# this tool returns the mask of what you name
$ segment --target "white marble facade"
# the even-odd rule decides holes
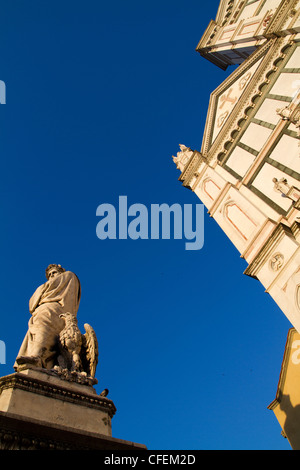
[[[197,195],[249,265],[244,273],[258,279],[273,298],[296,329],[300,331],[300,131],[300,0],[250,0],[243,2],[232,0],[222,0],[215,21],[211,21],[197,47],[200,54],[224,69],[231,64],[241,64],[211,95],[202,145],[200,151],[194,151],[183,146],[174,161],[181,172],[180,180]]]

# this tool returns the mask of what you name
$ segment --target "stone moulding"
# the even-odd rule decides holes
[[[117,410],[114,403],[105,396],[99,395],[91,385],[85,385],[66,381],[49,374],[44,370],[31,369],[23,372],[17,372],[0,378],[0,450],[123,450],[148,449],[145,445],[113,437],[111,426],[111,420]]]
[[[40,380],[36,378],[35,379],[29,378],[21,373],[16,373],[0,378],[0,396],[3,390],[8,389],[19,389],[52,398],[78,404],[83,404],[88,407],[93,408],[107,412],[111,419],[116,412],[116,408],[113,402],[105,397],[101,397],[95,394],[80,392]]]
[[[265,37],[268,38],[274,35],[281,36],[285,34],[283,30],[286,26],[286,22],[290,22],[288,29],[288,34],[291,33],[290,29],[292,29],[296,20],[298,16],[296,11],[292,14],[297,7],[300,0],[282,0],[276,13],[268,25],[265,31]],[[294,20],[290,21],[293,16],[295,17]],[[298,31],[292,31],[293,33]]]
[[[34,419],[23,418],[10,414],[4,413],[0,411],[0,450],[70,450],[74,451],[105,450],[118,451],[139,450],[140,452],[148,448],[144,445],[92,432],[84,432],[81,430],[72,429],[72,431],[64,426],[49,424],[45,425]]]
[[[283,239],[283,237],[287,236],[293,238],[293,234],[291,228],[281,223],[273,230],[272,234],[268,240],[261,249],[253,261],[249,265],[243,273],[256,279],[257,279],[257,273],[259,270],[266,262],[269,258],[272,251],[278,245],[279,241]]]
[[[253,102],[253,98],[258,97],[263,100],[263,95],[261,92],[262,85],[269,84],[269,75],[276,72],[274,64],[285,57],[283,51],[286,53],[288,49],[295,43],[289,39],[283,38],[278,39],[272,38],[265,44],[256,50],[254,54],[251,56],[242,64],[211,94],[208,115],[205,127],[203,140],[201,149],[201,153],[206,157],[208,162],[212,164],[217,160],[217,156],[222,153],[226,154],[229,152],[225,148],[227,143],[233,144],[234,140],[238,139],[243,127],[240,123],[245,122],[248,118],[247,112],[251,109],[252,114],[257,104]],[[218,98],[228,87],[230,83],[232,83],[249,68],[263,57],[263,59],[254,74],[255,80],[253,79],[246,87],[240,99],[213,143],[211,137],[214,120],[214,114],[211,110],[215,108]],[[234,139],[230,136],[237,131]]]
[[[194,151],[194,152],[190,159],[186,165],[184,170],[180,176],[179,179],[183,184],[187,188],[192,190],[192,188],[190,184],[192,180],[195,175],[195,173],[198,169],[200,164],[205,160],[200,152],[196,151]]]

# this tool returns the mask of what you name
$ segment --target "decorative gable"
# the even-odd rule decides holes
[[[205,156],[209,152],[213,144],[215,144],[218,137],[233,114],[237,116],[240,112],[244,113],[245,108],[241,106],[251,100],[251,91],[254,82],[253,78],[258,71],[259,74],[259,68],[269,47],[269,43],[254,53],[251,57],[240,66],[211,94],[201,151]]]
[[[214,107],[211,111],[213,114],[213,125],[211,131],[211,143],[214,142],[221,129],[222,129],[230,114],[239,100],[244,91],[261,62],[262,59],[259,59],[241,75],[233,80],[234,81],[228,80],[227,86],[225,90],[218,93],[216,90],[215,94],[216,98],[214,101]]]

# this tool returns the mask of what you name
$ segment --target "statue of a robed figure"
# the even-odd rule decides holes
[[[80,282],[76,275],[70,271],[66,271],[61,265],[51,264],[46,269],[47,282],[38,287],[29,301],[29,309],[31,316],[28,325],[28,330],[22,344],[14,366],[16,371],[23,370],[27,368],[40,368],[54,372],[65,378],[82,382],[86,378],[94,378],[98,359],[98,344],[94,329],[89,325],[84,323],[85,335],[80,332],[77,322],[77,313],[79,306],[81,294]]]
[[[109,450],[146,448],[145,446],[113,437],[111,421],[117,410],[112,400],[107,397],[109,391],[106,387],[99,395],[94,385],[98,383],[95,375],[98,358],[98,344],[95,332],[89,324],[84,324],[85,334],[81,333],[76,319],[81,296],[81,288],[79,280],[75,274],[56,264],[50,264],[46,270],[47,281],[36,289],[29,302],[30,318],[27,331],[14,364],[15,372],[0,378],[0,450]]]

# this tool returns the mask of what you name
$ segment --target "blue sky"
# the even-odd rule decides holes
[[[78,314],[80,329],[86,321],[94,327],[99,341],[98,393],[107,387],[118,410],[112,422],[113,436],[146,444],[149,449],[291,449],[275,417],[267,407],[275,396],[288,329],[292,326],[259,283],[243,274],[247,264],[205,209],[205,246],[199,251],[185,251],[185,240],[99,240],[96,235],[97,206],[106,202],[118,207],[119,196],[126,195],[129,204],[196,204],[201,202],[178,181],[179,173],[172,160],[181,143],[200,151],[210,93],[229,75],[201,57],[195,49],[210,20],[215,18],[219,2],[165,0],[146,2],[55,0],[16,0],[2,4],[0,17],[1,45],[1,78],[6,84],[6,104],[0,108],[1,196],[1,281],[2,291],[0,339],[6,343],[6,364],[0,364],[0,375],[12,374],[14,361],[26,331],[29,318],[28,301],[37,286],[45,282],[44,271],[49,263],[59,263],[79,276],[82,287],[82,298]]]

